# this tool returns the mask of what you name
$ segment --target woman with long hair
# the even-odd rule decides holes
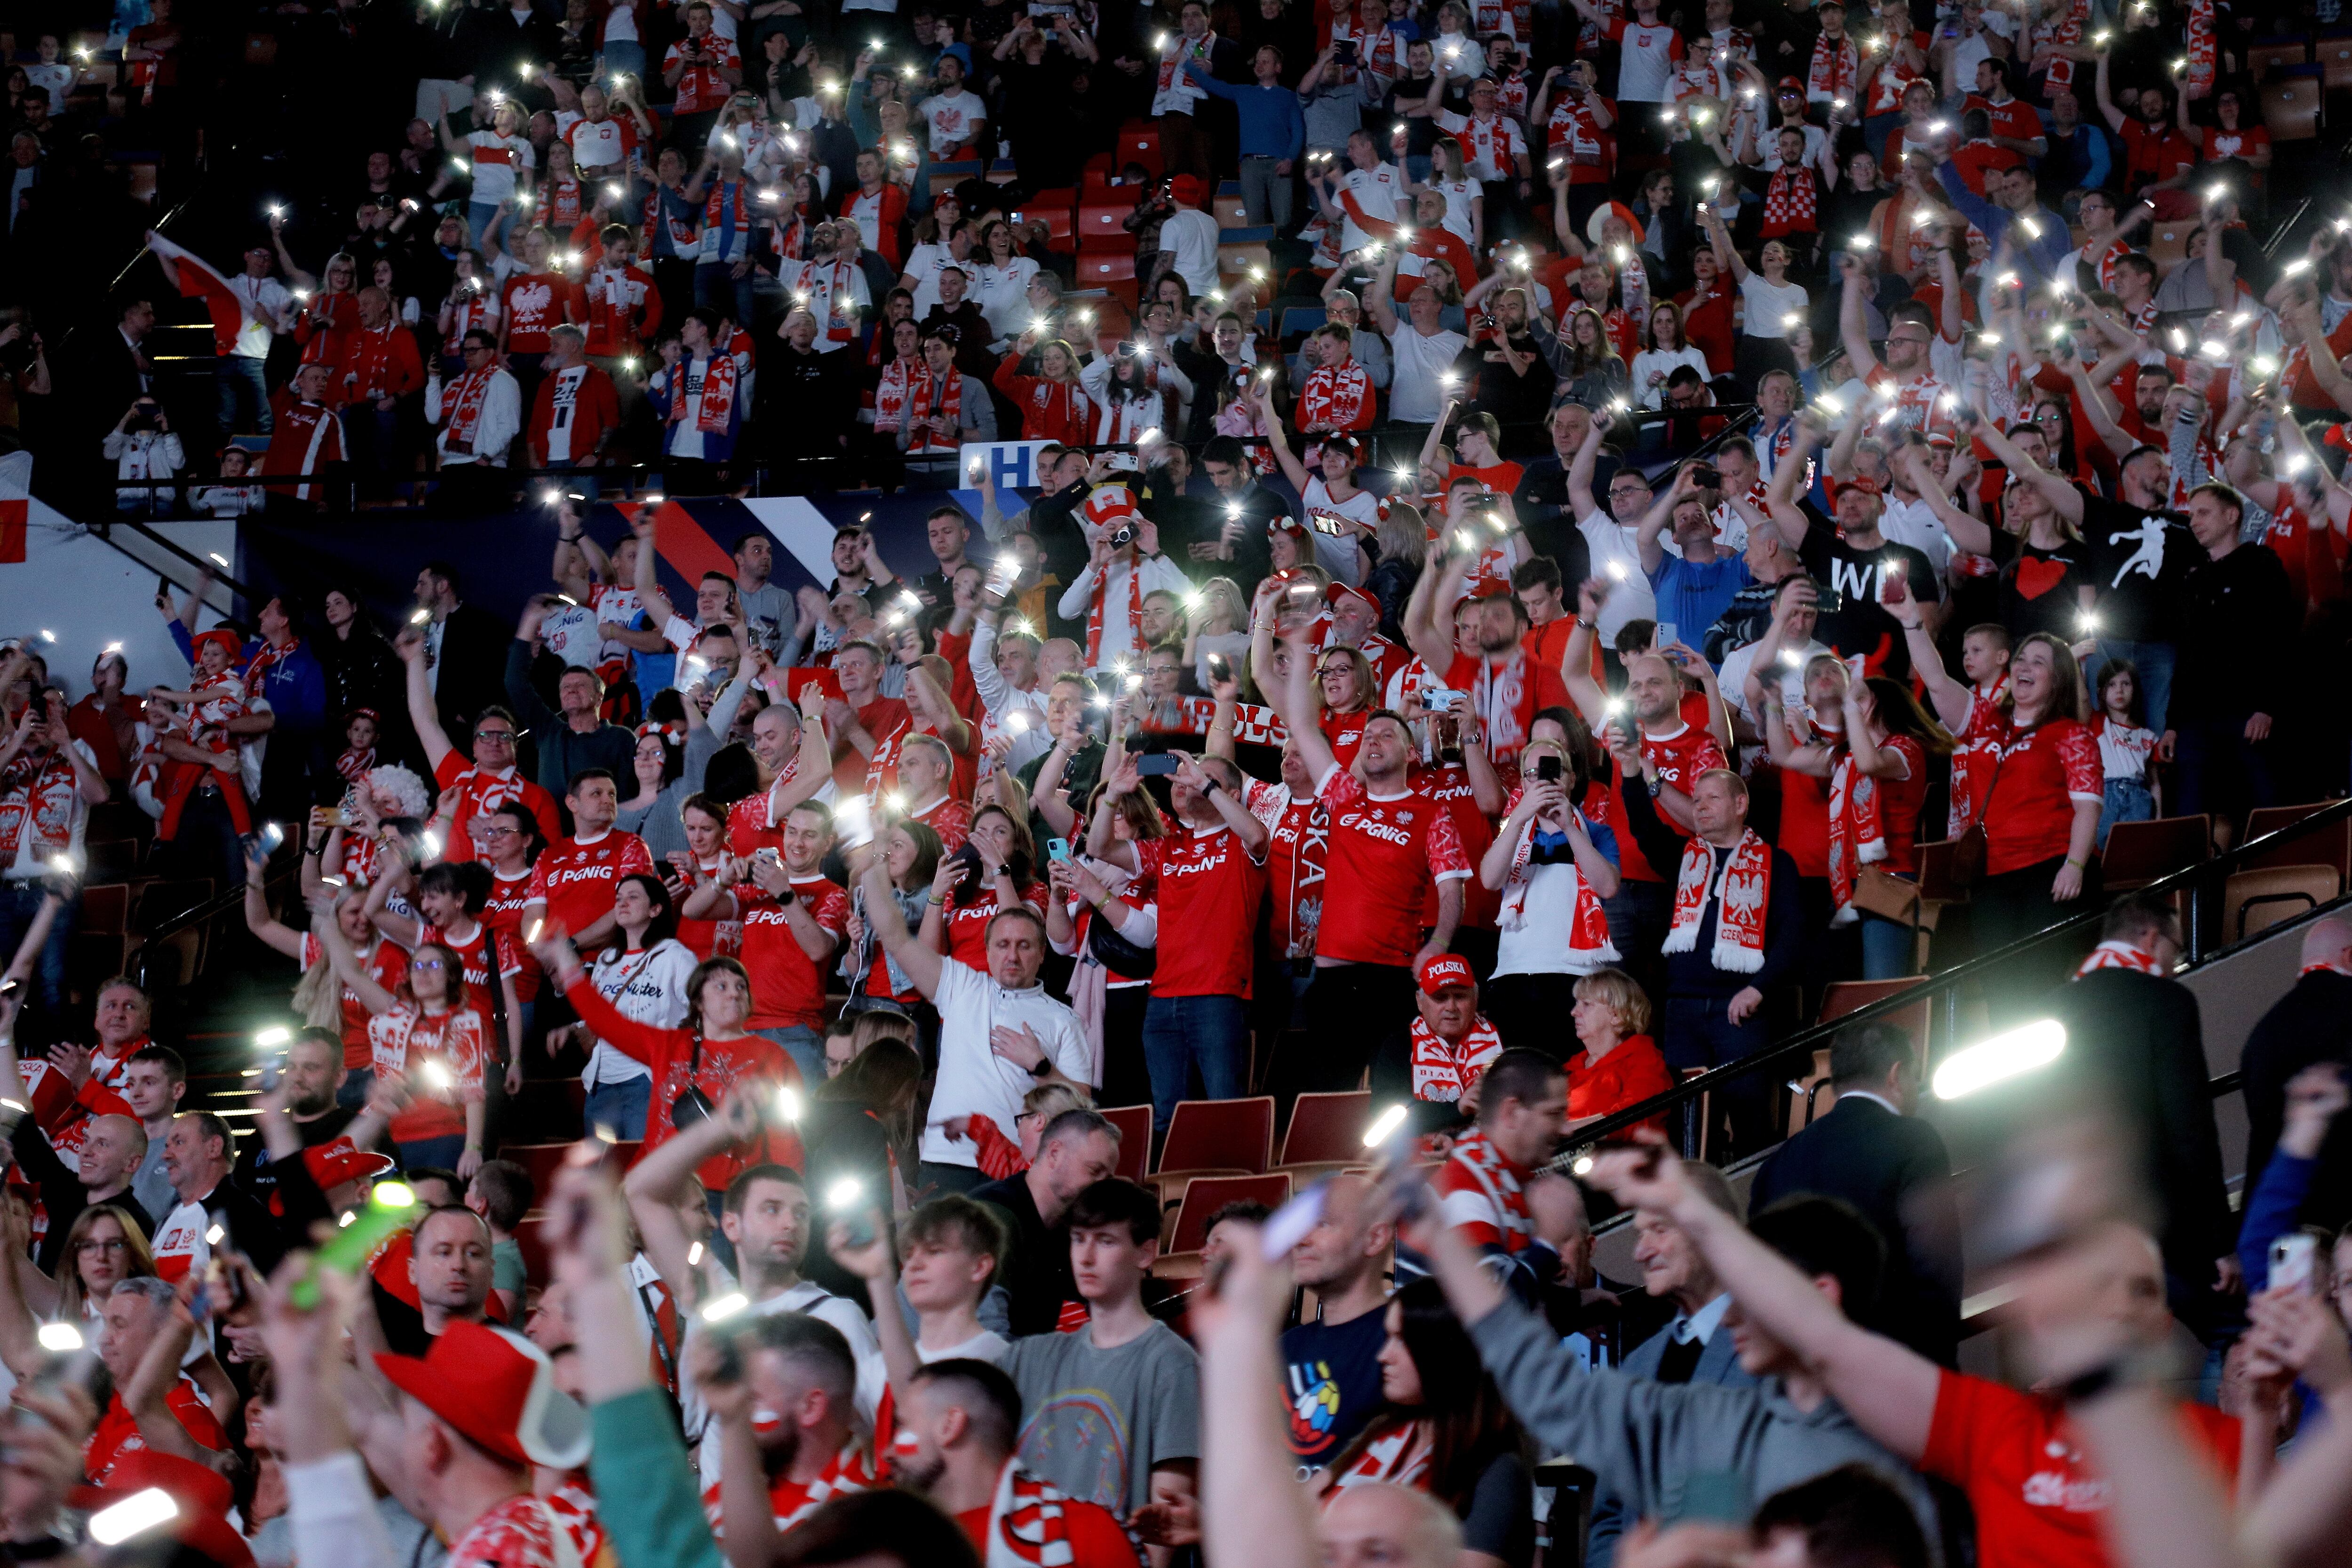
[[[1631,374],[1601,311],[1588,305],[1572,308],[1558,338],[1550,361],[1558,380],[1556,395],[1598,410],[1614,399],[1630,396]]]
[[[330,583],[318,598],[322,632],[310,642],[325,675],[327,692],[326,712],[338,718],[362,707],[386,717],[380,724],[379,751],[390,753],[384,721],[405,727],[404,670],[394,648],[364,608],[364,603],[355,588],[344,583]]]
[[[1046,885],[1037,875],[1034,844],[1025,818],[1018,819],[1003,805],[992,801],[981,805],[972,816],[968,841],[973,854],[944,856],[936,870],[920,923],[920,935],[928,946],[982,973],[987,969],[987,930],[997,912],[1024,903],[1043,917],[1047,899]]]
[[[674,900],[682,910],[690,892],[717,879],[728,861],[726,831],[728,809],[707,793],[689,795],[679,810],[687,851],[668,858],[670,889]],[[698,961],[717,955],[740,955],[743,928],[740,919],[693,919],[680,915],[676,934]]]
[[[614,934],[590,965],[589,979],[599,995],[624,1016],[658,1029],[675,1029],[687,1015],[687,986],[698,965],[693,954],[675,935],[677,920],[669,891],[658,878],[639,871],[620,879],[614,893]],[[602,1040],[583,1022],[570,1030],[550,1031],[546,1048],[551,1058],[558,1057],[572,1036],[588,1049],[581,1078],[585,1090],[583,1126],[608,1130],[620,1141],[642,1141],[653,1087],[650,1071],[644,1062]]]
[[[2084,721],[2089,712],[2080,665],[2065,640],[2047,633],[2033,633],[2013,647],[2006,689],[1990,700],[1947,672],[1925,627],[1922,609],[1896,577],[1885,607],[1904,627],[1912,661],[1945,728],[1963,744],[1991,741],[1999,757],[1982,784],[1970,784],[1974,798],[1955,804],[1955,826],[1969,823],[1961,837],[1980,839],[1983,860],[1971,899],[1971,930],[1979,952],[1990,952],[2095,905],[2100,893],[2095,852],[2104,800],[2104,772],[2096,739]],[[2046,943],[2022,957],[2002,994],[2029,1000],[2057,982],[2069,955]]]
[[[1017,336],[1013,352],[1003,354],[992,377],[992,384],[1021,409],[1024,440],[1051,440],[1071,445],[1086,445],[1092,439],[1094,408],[1081,380],[1077,352],[1063,338],[1040,341],[1040,330],[1032,327]],[[1039,373],[1034,376],[1020,373],[1025,355],[1034,351]]]
[[[291,994],[294,1008],[306,1026],[337,1031],[343,1046],[344,1079],[337,1095],[338,1104],[355,1109],[364,1105],[373,1077],[368,1012],[356,992],[341,983],[321,942],[310,931],[296,931],[277,920],[268,908],[264,883],[266,855],[248,858],[244,913],[249,931],[266,946],[298,962],[305,971]],[[367,973],[379,987],[396,988],[404,973],[407,955],[398,945],[379,935],[366,911],[364,889],[348,885],[330,890],[334,921],[353,953],[367,953]],[[318,853],[314,840],[305,840],[305,863],[314,863]]]
[[[808,1160],[804,1171],[815,1192],[827,1192],[844,1177],[857,1181],[865,1192],[894,1215],[904,1216],[910,1205],[902,1173],[912,1153],[925,1065],[906,1020],[868,1014],[877,1026],[896,1025],[896,1032],[877,1035],[838,1074],[813,1089],[800,1131]],[[820,1226],[802,1263],[803,1277],[845,1295],[854,1280],[831,1257]]]
[[[971,297],[981,309],[997,340],[1010,338],[1028,323],[1032,313],[1027,303],[1028,281],[1039,269],[1039,262],[1020,253],[1012,226],[1002,217],[984,218],[974,251],[977,265]]]
[[[86,1325],[99,1321],[103,1301],[123,1279],[153,1277],[158,1273],[145,1236],[134,1216],[117,1204],[89,1205],[77,1215],[59,1250],[55,1320]]]
[[[452,1169],[467,1180],[484,1159],[486,1035],[482,1016],[470,1005],[459,954],[438,941],[423,941],[411,951],[404,975],[390,988],[373,979],[344,939],[331,899],[321,898],[312,904],[312,933],[322,945],[337,974],[372,1016],[368,1029],[374,1075],[401,1074],[412,1097],[409,1107],[393,1118],[389,1131],[404,1167],[428,1165]]]
[[[689,1124],[714,1111],[737,1085],[761,1083],[798,1089],[803,1081],[797,1066],[781,1047],[748,1030],[752,1006],[751,982],[742,965],[731,958],[710,958],[695,966],[685,985],[686,1011],[677,1026],[662,1028],[625,1016],[599,993],[567,934],[557,929],[533,949],[544,969],[597,1037],[651,1068],[651,1103],[645,1128],[645,1148],[651,1151],[676,1134],[677,1107],[687,1105]],[[802,1168],[803,1152],[799,1137],[789,1126],[766,1120],[760,1136],[702,1163],[697,1173],[714,1213],[733,1180],[752,1164],[773,1163]]]
[[[1386,1308],[1387,1339],[1379,1355],[1383,1406],[1310,1483],[1326,1505],[1350,1486],[1387,1483],[1425,1491],[1444,1504],[1464,1522],[1462,1568],[1527,1568],[1535,1553],[1531,1480],[1519,1454],[1523,1435],[1436,1280],[1422,1278],[1400,1289]]]
[[[1671,301],[1661,300],[1653,305],[1649,315],[1650,344],[1636,354],[1632,367],[1631,381],[1633,392],[1641,405],[1651,410],[1662,407],[1667,380],[1678,368],[1690,367],[1705,381],[1712,374],[1704,353],[1688,343],[1682,310]]]
[[[1585,761],[1560,740],[1530,738],[1521,752],[1519,782],[1477,869],[1484,887],[1501,895],[1496,961],[1481,1002],[1507,1046],[1535,1046],[1556,1036],[1560,1019],[1569,1012],[1578,977],[1619,962],[1601,904],[1619,893],[1618,846],[1607,825],[1585,817],[1577,802],[1587,799],[1591,778]]]
[[[921,352],[921,331],[910,316],[887,325],[877,335],[877,344],[888,343],[888,358],[875,370],[864,395],[866,405],[859,416],[869,427],[876,453],[894,460],[898,454],[897,439],[923,388],[928,384],[928,369]]]
[[[1215,576],[1203,583],[1199,591],[1199,608],[1186,617],[1182,662],[1193,668],[1195,680],[1202,691],[1213,692],[1215,682],[1210,662],[1211,655],[1222,656],[1230,673],[1245,683],[1249,641],[1247,607],[1237,584],[1230,577]]]
[[[837,971],[849,984],[851,995],[845,1010],[861,1011],[872,1006],[919,1017],[919,1008],[927,1007],[920,991],[878,941],[866,917],[863,885],[852,889],[852,910],[846,931],[849,939]],[[929,891],[945,851],[938,833],[926,824],[909,819],[891,826],[882,837],[883,863],[908,931],[919,931],[926,916]]]

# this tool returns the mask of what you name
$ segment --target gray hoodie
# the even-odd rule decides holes
[[[1933,1552],[1939,1558],[1937,1517],[1923,1480],[1911,1468],[1865,1435],[1833,1400],[1826,1398],[1809,1414],[1797,1409],[1772,1379],[1752,1386],[1670,1385],[1613,1371],[1584,1372],[1541,1320],[1516,1301],[1507,1301],[1469,1327],[1470,1336],[1508,1404],[1545,1454],[1567,1454],[1597,1475],[1603,1491],[1618,1494],[1631,1517],[1675,1520],[1685,1514],[1695,1482],[1719,1497],[1727,1476],[1751,1510],[1775,1493],[1849,1463],[1861,1463],[1882,1475],[1909,1500]]]

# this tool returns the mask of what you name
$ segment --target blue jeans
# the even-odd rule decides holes
[[[2105,781],[2103,811],[2097,834],[2097,847],[2102,851],[2114,826],[2120,823],[2152,820],[2156,814],[2152,794],[2143,779],[2111,778]]]
[[[642,1141],[650,1107],[652,1082],[651,1077],[637,1077],[614,1082],[600,1082],[587,1093],[583,1109],[583,1131],[602,1127],[610,1130],[617,1141]]]
[[[1897,978],[1911,975],[1916,965],[1916,942],[1911,925],[1863,911],[1860,915],[1860,933],[1863,952],[1864,977],[1870,980]]]
[[[806,1026],[791,1026],[753,1030],[754,1034],[778,1044],[790,1055],[800,1070],[804,1086],[812,1088],[825,1081],[826,1076],[822,1037],[818,1031]]]
[[[622,76],[635,78],[642,88],[647,56],[642,42],[625,40],[608,41],[602,49],[603,62],[607,80]]]
[[[59,911],[49,931],[35,969],[37,1002],[41,1010],[55,1021],[64,1003],[68,951],[79,904],[70,900]],[[12,958],[41,908],[46,896],[39,880],[11,880],[0,884],[0,966]]]
[[[722,311],[740,326],[753,321],[755,310],[754,287],[757,269],[748,270],[742,278],[730,277],[731,262],[702,262],[695,268],[695,300],[697,307]]]
[[[2109,663],[2119,659],[2131,661],[2138,671],[2139,692],[2147,726],[2160,735],[2166,731],[2169,691],[2176,662],[2176,650],[2171,643],[2101,637],[2084,671],[2090,686],[2091,707],[2095,710],[2103,708],[2098,693],[2099,670]]]
[[[471,244],[478,248],[483,244],[484,238],[499,210],[499,204],[468,200],[467,210],[467,217]]]
[[[274,416],[268,402],[264,358],[236,354],[216,357],[215,374],[217,395],[217,421],[224,438],[243,429],[268,433],[274,431]],[[239,426],[247,406],[251,407],[253,423],[248,426]]]
[[[1193,1083],[1201,1085],[1201,1097],[1212,1100],[1236,1099],[1245,1094],[1248,1054],[1247,1007],[1241,997],[1231,995],[1153,996],[1148,1002],[1142,1032],[1142,1042],[1151,1086],[1155,1132],[1164,1132],[1178,1101],[1191,1097]]]

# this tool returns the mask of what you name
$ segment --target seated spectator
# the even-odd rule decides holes
[[[1670,1090],[1674,1080],[1649,1034],[1650,1006],[1644,992],[1622,970],[1611,967],[1593,971],[1575,980],[1572,1016],[1576,1037],[1584,1049],[1566,1062],[1570,1080],[1567,1113],[1569,1124],[1611,1115],[1631,1105]],[[1640,1124],[1664,1133],[1663,1118]]]
[[[973,1188],[969,1195],[1003,1212],[1010,1222],[1010,1246],[1002,1277],[1010,1294],[1011,1326],[1015,1336],[1053,1332],[1070,1304],[1079,1302],[1067,1234],[1070,1207],[1080,1194],[1118,1172],[1121,1137],[1117,1128],[1093,1109],[1073,1105],[1044,1123],[1027,1170]]]

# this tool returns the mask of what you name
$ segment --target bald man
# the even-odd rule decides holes
[[[1453,1512],[1427,1491],[1388,1482],[1345,1488],[1318,1515],[1317,1532],[1323,1549],[1323,1568],[1446,1568],[1458,1562],[1463,1551],[1463,1529]]]
[[[1382,1403],[1380,1355],[1386,1341],[1387,1260],[1394,1233],[1393,1224],[1364,1213],[1370,1188],[1364,1177],[1341,1174],[1328,1185],[1321,1219],[1291,1253],[1295,1277],[1318,1293],[1318,1315],[1284,1331],[1281,1346],[1293,1415],[1289,1441],[1301,1477],[1315,1473],[1351,1440]]]
[[[2253,1192],[2277,1142],[2283,1125],[2286,1083],[2305,1067],[2323,1061],[2352,1064],[2352,919],[2330,914],[2305,927],[2302,943],[2300,977],[2250,1031],[2242,1054],[2242,1090],[2249,1123],[2246,1192]],[[2338,1228],[2352,1216],[2352,1132],[2339,1121],[2322,1144],[2309,1195],[2302,1214],[2304,1223]]]
[[[55,1274],[67,1234],[84,1206],[111,1203],[131,1215],[147,1239],[153,1237],[156,1218],[140,1204],[131,1190],[132,1182],[146,1156],[149,1140],[138,1119],[119,1114],[105,1114],[90,1118],[84,1133],[77,1171],[65,1165],[30,1117],[19,1121],[11,1143],[19,1165],[39,1188],[49,1223],[36,1255],[43,1270]]]

